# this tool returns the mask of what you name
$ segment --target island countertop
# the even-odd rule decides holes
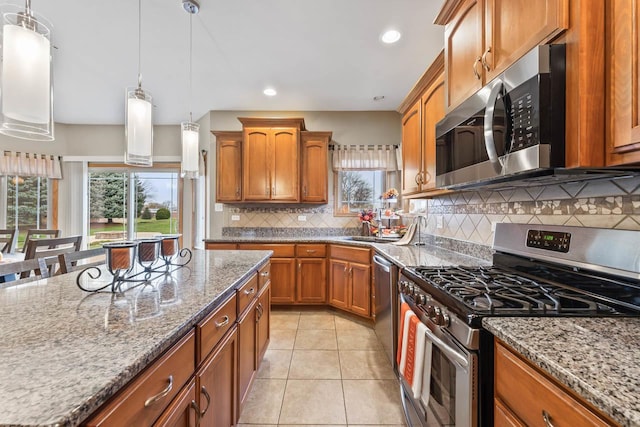
[[[147,303],[151,287],[128,290],[123,298],[111,293],[86,293],[75,285],[76,273],[62,275],[0,290],[0,348],[3,354],[0,369],[0,426],[74,426],[84,420],[223,301],[261,265],[270,257],[271,251],[211,251],[195,250],[190,264],[172,273],[173,281],[158,282],[153,297],[159,299],[160,311],[150,310]]]
[[[483,326],[532,362],[623,426],[640,426],[640,369],[638,365],[640,354],[640,318],[558,318],[548,317],[526,318],[507,317],[501,318],[483,318]]]

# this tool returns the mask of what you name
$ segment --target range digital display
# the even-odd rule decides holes
[[[542,230],[528,230],[526,246],[530,247],[559,252],[567,253],[570,249],[571,237],[571,233],[546,231]]]

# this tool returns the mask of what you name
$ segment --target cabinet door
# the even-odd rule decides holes
[[[509,409],[505,407],[499,399],[495,399],[494,412],[494,427],[525,427],[517,417],[511,413]]]
[[[326,304],[326,258],[298,258],[297,283],[297,289],[296,302],[304,304]]]
[[[337,308],[348,309],[349,281],[349,263],[345,261],[332,259],[330,262],[330,281],[329,304]]]
[[[293,304],[295,301],[295,258],[271,258],[271,302],[275,304]]]
[[[612,0],[608,5],[607,13],[608,19],[607,32],[608,48],[608,86],[610,90],[607,103],[609,120],[607,136],[608,142],[607,165],[615,165],[626,164],[640,161],[640,68],[638,64],[640,53],[640,2],[636,0]]]
[[[421,170],[422,147],[421,140],[421,116],[420,111],[422,102],[418,101],[407,112],[402,119],[402,160],[403,164],[402,173],[402,194],[406,195],[415,193],[419,191],[419,182]]]
[[[301,201],[312,203],[326,203],[328,200],[328,145],[330,137],[327,133],[318,134],[306,132],[302,132],[302,166],[301,175],[302,188]]]
[[[195,379],[192,379],[183,389],[167,408],[160,417],[153,425],[155,427],[197,427],[197,419],[199,416],[196,412],[199,408],[195,405],[196,399],[196,388]]]
[[[199,406],[201,411],[205,411],[200,424],[204,427],[229,427],[235,425],[237,417],[237,385],[236,381],[238,370],[238,337],[237,330],[233,329],[218,345],[214,351],[203,363],[198,375],[200,391]]]
[[[356,314],[368,317],[371,315],[371,269],[369,265],[351,263],[349,267],[350,282],[350,311]]]
[[[271,180],[271,200],[286,201],[299,201],[299,145],[298,130],[293,128],[275,128],[271,130],[271,146],[272,150],[271,157],[272,161]]]
[[[240,414],[244,403],[257,370],[257,343],[256,312],[257,299],[254,299],[246,313],[241,319],[238,324],[238,401],[239,409],[238,414]]]
[[[553,36],[568,28],[568,0],[485,0],[486,4],[485,19],[485,48],[483,52],[482,64],[485,72],[485,82],[490,81],[515,61],[536,46]],[[526,25],[517,24],[526,22]]]
[[[455,17],[445,26],[445,73],[447,77],[446,84],[446,108],[450,110],[483,86],[481,57],[483,50],[483,38],[484,0],[467,0],[462,4]]]
[[[425,93],[421,98],[422,106],[422,162],[422,176],[420,190],[422,191],[436,188],[436,125],[445,115],[444,84],[444,76],[440,76],[434,83]]]
[[[244,133],[243,174],[243,192],[244,200],[269,200],[270,196],[270,179],[271,153],[269,147],[269,129],[255,128],[245,128]]]
[[[268,285],[262,289],[258,299],[258,303],[256,307],[257,313],[257,367],[259,367],[266,351],[270,340],[270,293],[271,287]]]
[[[242,132],[229,132],[227,133],[216,133],[217,143],[217,183],[216,200],[220,202],[234,202],[242,200]]]

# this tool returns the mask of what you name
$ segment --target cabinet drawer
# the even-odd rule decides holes
[[[155,362],[147,368],[118,394],[90,420],[85,424],[90,427],[99,426],[123,425],[132,426],[152,425],[193,374],[195,367],[195,334],[192,330]]]
[[[205,359],[206,357],[213,349],[224,335],[235,323],[237,316],[237,298],[235,292],[231,297],[226,300],[223,305],[218,308],[197,325],[198,343],[199,341],[199,362]]]
[[[364,264],[370,265],[371,259],[370,249],[366,248],[359,248],[337,245],[332,245],[330,254],[331,258],[340,259],[356,262]]]
[[[233,243],[205,243],[205,249],[210,250],[233,250],[237,249],[237,244]]]
[[[322,244],[297,244],[296,247],[296,257],[326,257],[326,245]]]
[[[294,257],[294,244],[263,244],[243,243],[238,245],[240,250],[270,250],[274,252],[273,257]]]
[[[258,275],[254,274],[250,279],[237,290],[237,312],[239,316],[257,295],[258,287]]]
[[[262,289],[264,285],[268,283],[270,281],[271,277],[271,265],[272,264],[268,263],[264,265],[258,270],[258,283],[259,289]]]
[[[582,426],[608,426],[612,425],[599,416],[577,398],[550,379],[543,373],[523,360],[502,344],[497,342],[495,354],[495,397],[500,400],[526,425],[545,425],[543,418],[543,413],[547,414],[552,424],[557,427]]]

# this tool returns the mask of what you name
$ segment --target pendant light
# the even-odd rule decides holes
[[[182,156],[181,171],[181,176],[193,179],[197,178],[199,173],[199,124],[193,122],[192,115],[192,108],[191,104],[192,100],[192,23],[193,15],[198,13],[200,7],[196,0],[182,0],[183,9],[189,14],[189,102],[190,106],[189,110],[189,120],[181,123]]]
[[[2,64],[0,120],[0,133],[18,138],[42,141],[54,141],[52,69],[51,36],[51,24],[41,16],[36,17],[31,9],[31,0],[25,0],[25,10],[8,10],[2,14]]]
[[[131,87],[126,89],[125,122],[126,146],[124,163],[128,165],[150,167],[153,165],[153,112],[152,97],[150,93],[142,89],[141,61],[141,0],[138,0],[138,87]]]

